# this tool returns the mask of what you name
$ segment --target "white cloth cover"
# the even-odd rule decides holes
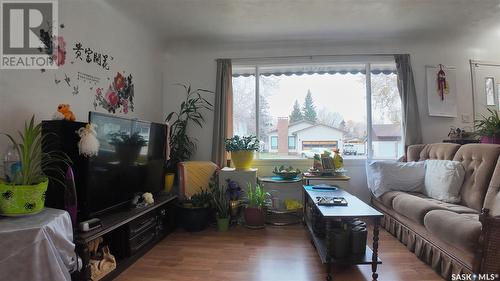
[[[398,191],[417,192],[421,192],[424,186],[425,168],[425,162],[407,162],[385,161],[374,161],[367,163],[366,168],[368,186],[375,197],[379,197],[386,192],[400,190]]]
[[[456,203],[460,202],[460,190],[465,178],[465,170],[461,162],[448,160],[426,160],[425,184],[424,193],[428,196],[435,199],[450,203]]]
[[[72,223],[69,214],[65,211],[54,209],[46,208],[38,214],[20,217],[0,217],[0,281],[7,281],[21,280],[32,281],[67,281],[71,280],[69,268],[74,268],[76,261],[75,247],[73,240]]]

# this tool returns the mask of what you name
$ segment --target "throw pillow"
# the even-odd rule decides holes
[[[379,197],[386,192],[391,191],[421,192],[424,186],[425,170],[425,162],[407,162],[385,161],[374,161],[367,164],[366,168],[368,185],[374,196]]]
[[[465,170],[461,162],[448,160],[426,160],[425,185],[425,189],[424,193],[428,196],[435,199],[450,203],[456,203],[460,202],[460,190],[465,178]]]

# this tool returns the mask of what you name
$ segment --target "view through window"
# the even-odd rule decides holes
[[[345,158],[358,158],[395,159],[403,155],[403,146],[401,130],[401,104],[397,87],[397,79],[394,63],[382,64],[321,65],[263,66],[233,66],[233,100],[234,110],[233,121],[234,135],[257,135],[261,143],[260,159],[286,159],[309,158],[326,150],[339,149]],[[371,75],[365,75],[368,68]],[[371,120],[367,117],[371,110]],[[372,107],[366,106],[369,100]]]

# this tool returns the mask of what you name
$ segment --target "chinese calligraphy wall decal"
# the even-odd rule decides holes
[[[105,109],[110,113],[114,113],[118,112],[126,114],[130,111],[134,111],[134,85],[132,81],[132,74],[125,77],[118,71],[112,82],[109,86],[106,92],[107,93],[103,93],[104,88],[96,88],[94,100],[93,104],[95,109],[99,106]]]
[[[107,54],[102,53],[88,47],[84,47],[81,42],[76,42],[73,48],[74,54],[74,59],[77,60],[83,61],[89,64],[92,63],[106,70],[111,69],[109,64],[114,58]]]

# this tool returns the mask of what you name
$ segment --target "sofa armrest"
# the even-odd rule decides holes
[[[496,216],[494,217],[489,215],[489,209],[483,208],[479,217],[482,227],[481,233],[479,239],[475,259],[473,271],[476,273],[500,273],[500,216]]]

